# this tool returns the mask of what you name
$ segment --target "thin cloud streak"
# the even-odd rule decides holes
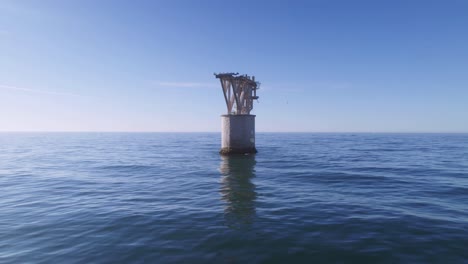
[[[39,90],[21,87],[19,87],[7,85],[0,84],[0,89],[25,92],[32,93],[44,94],[51,95],[69,96],[76,97],[81,97],[83,98],[88,96],[86,96],[70,93],[66,93],[50,91]]]
[[[297,91],[301,91],[313,89],[316,90],[347,90],[353,88],[352,84],[348,82],[321,81],[311,81],[305,85],[300,85],[293,83],[283,83],[270,85],[268,84],[262,84],[260,89],[271,90],[278,90]]]
[[[209,83],[191,82],[155,82],[156,87],[157,86],[164,87],[183,88],[212,88],[220,86],[220,85],[213,83]]]

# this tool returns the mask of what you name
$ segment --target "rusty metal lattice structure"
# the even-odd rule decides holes
[[[251,110],[253,109],[253,101],[259,98],[256,93],[259,88],[260,83],[255,81],[255,76],[241,75],[237,73],[221,73],[217,74],[215,73],[216,78],[220,79],[221,84],[227,107],[228,114],[233,115],[249,115]]]

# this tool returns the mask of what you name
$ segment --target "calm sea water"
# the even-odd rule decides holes
[[[340,263],[417,263],[468,263],[468,134],[293,134],[257,133],[258,154],[251,156],[219,157],[220,134],[214,133],[1,133],[0,138],[0,263]]]

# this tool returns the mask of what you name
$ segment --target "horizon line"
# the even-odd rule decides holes
[[[468,134],[468,131],[256,131],[256,133],[308,133],[337,134]],[[78,130],[74,131],[68,131],[52,130],[48,131],[46,130],[42,131],[38,130],[31,130],[17,131],[11,130],[13,131],[0,131],[0,133],[221,133],[221,131],[91,131],[82,131]]]

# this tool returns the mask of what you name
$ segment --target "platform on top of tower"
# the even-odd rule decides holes
[[[221,79],[233,79],[246,82],[251,84],[255,86],[257,88],[258,85],[259,87],[259,82],[255,82],[255,76],[250,76],[246,74],[240,75],[238,74],[240,73],[214,73],[215,77]]]

